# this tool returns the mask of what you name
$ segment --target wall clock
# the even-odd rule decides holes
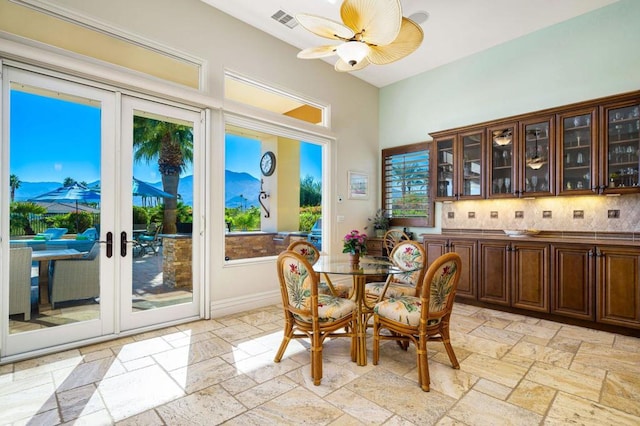
[[[276,158],[274,153],[270,151],[265,152],[260,161],[260,167],[261,171],[264,176],[270,176],[274,173],[276,165]]]

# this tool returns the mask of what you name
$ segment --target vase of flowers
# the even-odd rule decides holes
[[[390,220],[385,209],[378,209],[374,217],[368,219],[368,221],[372,223],[376,237],[382,238],[387,230],[390,228]]]
[[[343,243],[343,253],[348,253],[351,257],[351,263],[355,265],[359,263],[359,258],[360,254],[366,254],[366,243],[367,235],[356,230],[352,230],[351,232],[345,235]]]

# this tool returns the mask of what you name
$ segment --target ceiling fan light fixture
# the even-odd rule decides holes
[[[369,53],[369,47],[366,43],[358,41],[348,41],[338,46],[336,50],[337,55],[345,62],[352,66],[354,66],[362,61]]]
[[[527,166],[533,170],[537,170],[541,168],[545,163],[545,161],[541,158],[537,156],[535,156],[527,162]]]

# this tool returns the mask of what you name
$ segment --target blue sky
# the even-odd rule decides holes
[[[61,182],[68,177],[89,183],[100,179],[100,108],[53,98],[12,90],[11,95],[10,134],[11,140],[10,173],[17,175],[22,182],[39,182],[46,181]],[[260,144],[254,140],[229,134],[228,139],[234,142],[226,144],[226,169],[237,172],[247,172],[256,178],[260,179],[259,160],[261,153]],[[309,174],[316,180],[321,180],[321,149],[319,145],[303,142],[301,146],[301,178]],[[134,164],[134,177],[149,182],[158,182],[160,178],[156,162],[149,164]],[[192,173],[189,168],[183,175],[188,175]]]

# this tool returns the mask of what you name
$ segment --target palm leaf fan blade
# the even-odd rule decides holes
[[[298,14],[295,18],[302,27],[319,36],[330,39],[349,39],[353,37],[354,33],[352,30],[341,23],[319,16],[307,14]]]
[[[378,65],[384,65],[399,60],[415,51],[422,43],[424,35],[421,27],[412,21],[406,18],[402,18],[402,26],[397,38],[392,43],[385,46],[370,46],[370,51],[367,58],[371,63]]]
[[[332,45],[321,46],[308,48],[304,49],[297,54],[297,57],[301,59],[314,59],[326,57],[334,55],[336,52],[336,46]]]
[[[353,30],[355,34],[362,33],[361,38],[369,44],[380,45],[385,45],[390,43],[396,39],[401,27],[402,12],[400,2],[400,0],[345,0],[342,5],[340,10],[341,18],[346,26]]]

